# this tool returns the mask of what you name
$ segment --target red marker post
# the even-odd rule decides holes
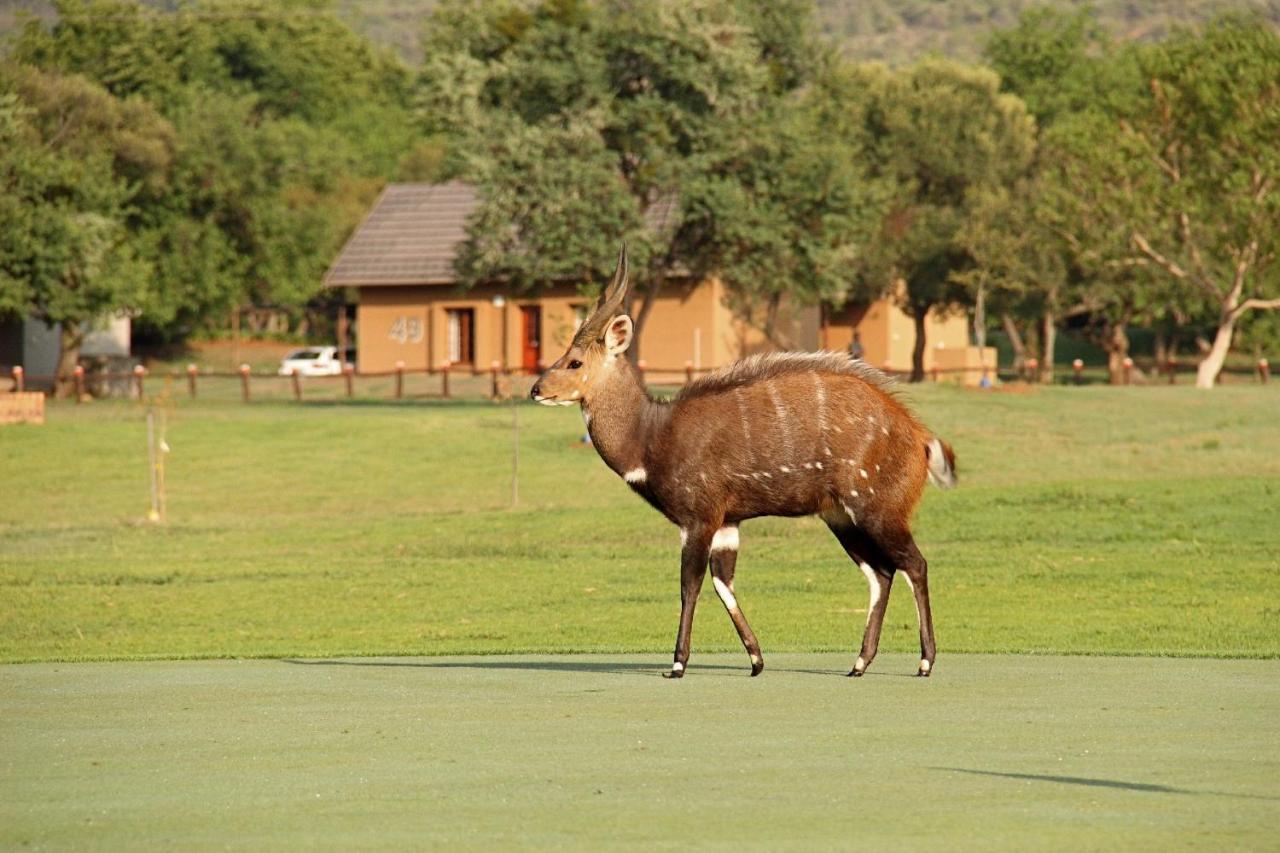
[[[405,364],[401,359],[395,362],[395,399],[403,399],[403,388],[404,370]]]
[[[1072,366],[1075,384],[1079,385],[1083,383],[1083,370],[1084,364],[1081,358],[1073,359]]]
[[[76,393],[76,400],[77,404],[82,403],[85,397],[85,371],[82,365],[77,364],[73,371]]]
[[[147,369],[141,364],[134,366],[133,373],[137,396],[139,400],[143,399],[145,394],[144,379],[147,373]]]
[[[196,399],[197,395],[197,385],[198,367],[193,363],[189,363],[186,368],[188,379],[189,395],[191,399]]]
[[[1122,376],[1124,385],[1131,385],[1132,373],[1134,363],[1131,357],[1125,357],[1122,363],[1123,371]]]
[[[242,387],[242,396],[243,402],[250,403],[250,366],[246,363],[239,365],[239,371]]]
[[[14,381],[14,390],[18,393],[24,392],[25,385],[24,374],[24,368],[19,365],[15,365],[12,369],[12,373]]]
[[[1257,368],[1261,385],[1262,384],[1266,384],[1269,379],[1269,361],[1265,358],[1260,358],[1257,363]]]
[[[1028,380],[1033,382],[1038,379],[1038,375],[1039,364],[1038,359],[1032,357],[1026,361],[1026,367]]]

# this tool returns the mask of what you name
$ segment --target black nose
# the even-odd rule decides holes
[[[536,400],[540,395],[540,383],[535,383],[532,388],[530,394],[530,398]]]

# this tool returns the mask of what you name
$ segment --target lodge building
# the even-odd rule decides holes
[[[478,201],[474,186],[459,182],[437,184],[389,184],[361,225],[355,230],[326,275],[326,286],[356,288],[357,364],[362,372],[390,371],[401,361],[408,370],[439,369],[443,364],[486,371],[495,360],[505,368],[534,372],[563,353],[591,302],[572,282],[517,293],[499,282],[461,288],[452,266],[457,248],[466,239],[465,226]],[[764,336],[727,308],[724,284],[715,277],[703,281],[679,280],[668,282],[656,300],[640,338],[641,354],[654,373],[682,371],[687,363],[699,370],[721,366],[750,353],[773,349]],[[783,317],[789,336],[802,349],[846,349],[857,329],[867,362],[897,370],[909,369],[914,332],[912,321],[886,298],[867,304],[796,310]],[[970,345],[964,316],[932,317],[927,318],[926,370],[979,365],[979,351]],[[987,349],[987,365],[994,366],[994,350]],[[964,375],[976,382],[978,373]]]

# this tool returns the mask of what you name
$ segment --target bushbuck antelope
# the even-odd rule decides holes
[[[894,576],[900,572],[914,593],[920,629],[921,655],[917,676],[929,676],[936,659],[925,562],[908,526],[927,479],[946,489],[955,484],[955,458],[949,446],[931,434],[887,388],[889,377],[857,361],[836,353],[780,353],[750,357],[691,382],[669,402],[651,399],[625,353],[633,339],[633,321],[627,314],[628,263],[624,245],[613,278],[565,352],[532,386],[531,398],[546,405],[580,405],[593,443],[606,465],[681,530],[681,612],[670,678],[682,678],[688,661],[694,610],[709,562],[713,584],[749,655],[753,677],[764,669],[760,646],[734,595],[740,522],[754,517],[820,515],[869,582],[870,598],[863,643],[849,676],[861,676],[874,659]]]

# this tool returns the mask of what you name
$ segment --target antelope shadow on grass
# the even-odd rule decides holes
[[[658,661],[647,663],[616,661],[552,660],[513,660],[496,657],[465,660],[393,659],[380,658],[308,659],[289,658],[279,660],[283,663],[307,666],[398,667],[434,669],[459,669],[572,672],[635,675],[646,677],[661,677],[669,671],[669,665]],[[690,665],[690,674],[702,672],[708,675],[749,677],[750,670],[747,666],[711,663]],[[773,667],[765,672],[844,677],[847,672],[842,669],[823,670],[804,668]],[[912,677],[905,673],[886,673],[867,673],[873,675]]]

